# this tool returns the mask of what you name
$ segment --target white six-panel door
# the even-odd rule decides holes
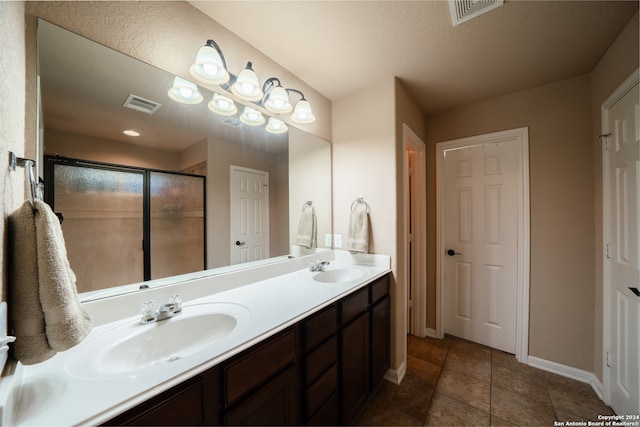
[[[268,176],[267,172],[234,166],[231,167],[231,263],[234,264],[263,259],[269,257],[269,207]]]
[[[516,333],[518,228],[517,145],[514,141],[507,140],[445,151],[444,168],[445,192],[445,247],[448,253],[445,257],[445,332],[450,334],[512,353],[516,351]]]
[[[611,134],[607,139],[607,149],[605,153],[608,173],[609,215],[610,224],[609,235],[610,239],[607,260],[610,264],[609,323],[611,328],[609,332],[610,349],[606,362],[608,362],[611,400],[610,405],[618,415],[640,414],[640,341],[639,337],[640,321],[640,297],[632,291],[640,287],[640,202],[638,194],[640,189],[640,125],[639,121],[640,107],[638,84],[608,110],[608,123]]]

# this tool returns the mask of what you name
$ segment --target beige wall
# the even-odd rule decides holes
[[[593,131],[591,135],[594,163],[595,242],[595,295],[594,366],[597,377],[602,381],[603,356],[604,352],[603,343],[603,253],[602,208],[603,204],[602,187],[602,153],[601,142],[597,135],[602,134],[600,109],[602,104],[620,85],[628,77],[639,67],[639,21],[637,13],[606,53],[592,72],[591,77]]]
[[[427,117],[426,128],[429,162],[428,180],[434,182],[435,143],[469,136],[522,127],[529,127],[530,159],[531,245],[530,318],[529,355],[593,372],[594,326],[594,217],[592,127],[590,77],[586,75],[533,89],[465,106],[452,111]],[[430,269],[429,297],[434,298],[434,274]],[[434,185],[429,185],[428,199],[435,200]],[[428,318],[433,326],[436,313],[430,312]],[[435,215],[435,210],[429,210],[431,218]],[[436,229],[430,228],[430,235],[434,235]]]
[[[2,176],[2,184],[0,188],[0,208],[3,214],[3,220],[0,226],[0,237],[2,241],[0,247],[1,299],[6,301],[8,281],[8,217],[25,199],[24,170],[19,168],[11,172],[8,166],[8,152],[12,151],[21,157],[33,155],[34,151],[25,151],[25,39],[24,4],[20,2],[0,2],[0,11],[0,43],[3,47],[3,52],[0,56],[0,90],[0,148],[0,169]]]
[[[395,96],[395,79],[389,79],[361,92],[333,102],[333,221],[334,233],[342,235],[344,245],[347,240],[351,204],[358,197],[363,197],[370,208],[370,236],[369,253],[387,254],[391,256],[393,275],[391,282],[392,307],[391,344],[391,369],[399,369],[406,358],[405,289],[397,280],[398,266],[396,232],[398,226],[396,207],[398,201],[397,194]]]
[[[45,129],[44,138],[45,154],[50,155],[56,154],[65,157],[108,163],[154,169],[158,169],[170,171],[177,171],[181,170],[180,155],[176,152],[129,144],[82,135],[68,133],[49,129]]]

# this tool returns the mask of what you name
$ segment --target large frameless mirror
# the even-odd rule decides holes
[[[37,32],[38,70],[42,122],[39,139],[47,170],[45,182],[47,199],[61,218],[71,266],[76,273],[78,291],[85,300],[136,290],[147,279],[164,279],[153,283],[159,285],[193,277],[194,271],[203,271],[202,275],[238,269],[322,250],[325,234],[331,234],[331,147],[328,142],[290,126],[286,133],[270,133],[262,126],[249,126],[238,118],[244,107],[239,104],[236,116],[216,115],[207,105],[215,93],[202,87],[197,87],[204,101],[196,104],[178,103],[168,95],[176,76],[40,19]],[[315,212],[317,240],[311,247],[296,245],[296,235],[303,211],[310,204]],[[94,181],[77,181],[82,177]]]

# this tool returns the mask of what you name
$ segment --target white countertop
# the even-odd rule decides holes
[[[17,365],[13,373],[11,390],[0,390],[0,403],[4,397],[1,417],[3,425],[28,426],[52,426],[97,425],[202,372],[282,330],[391,271],[389,257],[380,255],[351,255],[341,250],[325,253],[321,259],[332,259],[328,269],[354,265],[363,270],[364,274],[360,279],[339,284],[317,282],[311,279],[308,267],[310,257],[285,261],[250,272],[237,272],[181,283],[162,291],[137,293],[94,304],[85,304],[96,324],[90,335],[79,345],[40,364],[28,366]],[[138,328],[153,327],[159,323],[139,325],[139,303],[154,294],[160,304],[166,302],[166,293],[179,293],[184,300],[183,313],[162,322],[171,322],[203,308],[202,304],[217,304],[238,307],[238,326],[228,337],[172,362],[154,366],[133,373],[127,371],[102,373],[92,369],[103,345],[104,335],[114,328]],[[113,314],[123,312],[131,315],[126,317]],[[257,280],[258,275],[266,279]]]

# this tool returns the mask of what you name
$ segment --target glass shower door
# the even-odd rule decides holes
[[[78,292],[86,292],[124,284],[140,282],[144,280],[143,226],[143,201],[144,175],[142,171],[132,171],[124,169],[53,163],[53,203],[56,213],[63,216],[62,226],[69,262],[77,278],[76,284]]]
[[[150,175],[150,253],[151,279],[177,275],[206,269],[205,238],[205,177],[161,172],[151,170]]]

